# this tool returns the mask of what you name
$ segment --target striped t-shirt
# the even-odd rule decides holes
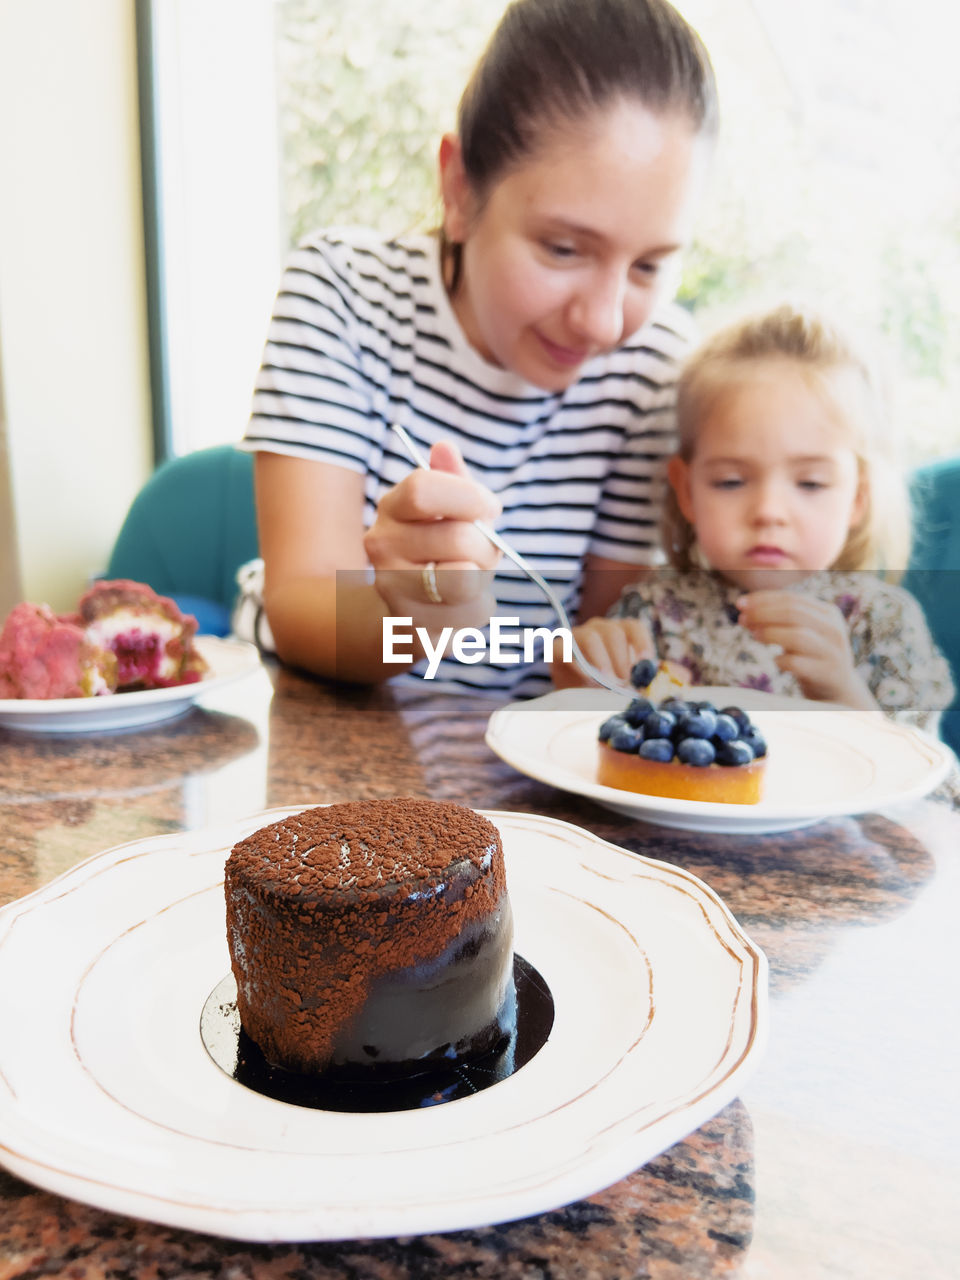
[[[292,254],[276,302],[244,447],[312,459],[365,475],[364,527],[372,525],[379,498],[406,475],[412,464],[390,424],[399,421],[426,454],[434,442],[445,438],[458,446],[473,477],[495,493],[503,507],[496,529],[558,589],[572,618],[575,614],[583,559],[590,554],[640,566],[657,562],[659,505],[664,461],[672,450],[676,368],[692,340],[691,320],[681,308],[669,303],[621,349],[589,361],[577,382],[562,392],[547,392],[484,360],[465,338],[441,280],[438,241],[429,235],[385,241],[369,231],[348,230],[316,234]],[[474,689],[509,690],[522,696],[545,691],[550,679],[544,666],[510,662],[469,664],[445,658],[434,677]],[[504,560],[495,580],[501,616],[520,618],[520,628],[558,625],[536,588]]]

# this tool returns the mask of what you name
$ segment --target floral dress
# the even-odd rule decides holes
[[[954,689],[948,665],[934,643],[919,604],[909,593],[865,571],[861,572],[822,572],[794,578],[788,588],[836,604],[847,623],[855,667],[883,711],[893,718],[937,734],[941,712],[953,701]],[[653,634],[659,658],[686,666],[693,684],[745,687],[782,695],[803,696],[796,676],[777,667],[779,648],[760,641],[740,625],[736,601],[744,591],[707,570],[684,574],[661,569],[655,576],[626,589],[609,616],[643,618]]]

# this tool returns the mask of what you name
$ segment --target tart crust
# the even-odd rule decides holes
[[[668,798],[739,804],[755,804],[760,800],[766,760],[762,757],[746,765],[728,766],[713,764],[703,767],[674,762],[651,761],[635,754],[616,750],[603,742],[598,744],[598,780],[601,784],[622,790]]]

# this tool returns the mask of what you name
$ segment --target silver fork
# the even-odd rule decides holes
[[[512,547],[490,526],[480,520],[474,520],[473,525],[539,588],[553,609],[561,625],[570,634],[572,654],[577,666],[599,685],[626,698],[637,696],[637,690],[630,686],[621,684],[594,666],[584,655],[573,633],[573,629],[563,602],[546,580]],[[429,464],[407,432],[401,425],[395,423],[391,426],[415,464],[422,469],[429,470]]]

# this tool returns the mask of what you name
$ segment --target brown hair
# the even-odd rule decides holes
[[[910,508],[906,484],[896,458],[895,440],[883,392],[871,362],[838,327],[809,309],[788,304],[724,327],[691,355],[683,367],[677,389],[678,456],[689,463],[695,452],[699,428],[707,412],[734,379],[749,376],[751,364],[777,358],[793,361],[831,400],[851,432],[866,498],[864,515],[852,529],[833,570],[883,569],[895,576],[906,567],[910,545]],[[696,567],[696,533],[681,512],[674,491],[668,485],[662,521],[663,544],[670,563],[682,572]],[[841,369],[855,374],[856,408],[843,403],[824,377]]]
[[[709,57],[698,35],[666,0],[514,0],[504,12],[460,100],[457,123],[465,174],[475,196],[482,202],[505,171],[533,152],[548,131],[564,122],[575,122],[621,98],[636,100],[658,115],[674,113],[687,116],[695,133],[715,134],[718,116],[715,80]],[[441,230],[441,248],[453,258],[452,292],[460,279],[460,246],[448,244]]]

